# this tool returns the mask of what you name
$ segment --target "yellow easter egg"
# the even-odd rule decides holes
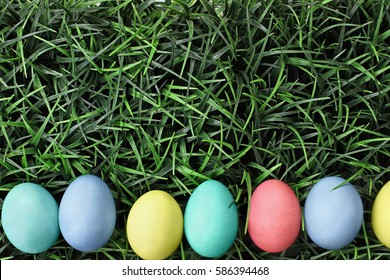
[[[374,202],[372,210],[372,226],[375,234],[378,239],[382,243],[388,248],[390,248],[390,180],[382,188],[377,195]]]
[[[127,235],[130,245],[136,254],[143,259],[148,260],[161,260],[170,256],[178,247],[181,241],[183,233],[183,215],[180,207],[174,198],[166,192],[159,190],[154,190],[146,193],[137,200],[132,207],[129,213],[127,221]]]

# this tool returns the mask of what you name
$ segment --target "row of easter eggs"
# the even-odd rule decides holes
[[[74,248],[81,251],[94,251],[105,245],[111,237],[115,228],[116,212],[114,200],[106,183],[94,175],[85,175],[77,178],[67,187],[59,206],[47,190],[37,184],[23,183],[13,187],[4,200],[1,217],[4,231],[10,242],[21,251],[32,254],[42,252],[50,248],[57,240],[61,231],[65,240]],[[191,247],[201,256],[212,258],[219,257],[228,251],[235,241],[238,230],[238,214],[236,204],[230,192],[220,181],[208,180],[199,185],[191,195],[186,206],[184,216],[179,205],[173,197],[166,192],[158,190],[149,191],[140,197],[131,208],[127,220],[127,238],[134,252],[143,259],[164,259],[170,256],[178,247],[182,239],[183,231]],[[314,185],[306,198],[303,214],[305,231],[318,246],[331,250],[339,249],[349,244],[357,235],[363,221],[363,205],[359,193],[350,183],[339,177],[325,177]],[[285,183],[278,180],[272,179],[263,182],[255,190],[250,200],[248,220],[248,232],[254,243],[261,249],[268,252],[280,252],[286,250],[295,242],[301,227],[301,210],[299,202],[293,190]],[[372,209],[372,223],[373,229],[379,240],[390,249],[390,181],[379,192]]]

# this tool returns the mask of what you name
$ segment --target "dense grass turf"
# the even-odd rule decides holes
[[[325,0],[321,1],[243,0],[210,1],[202,0],[174,0],[168,5],[157,5],[152,1],[120,0],[0,0],[0,202],[12,187],[19,183],[28,181],[43,184],[59,202],[68,184],[81,174],[92,173],[102,177],[111,188],[117,207],[117,226],[110,243],[95,253],[82,253],[70,248],[62,238],[47,252],[36,255],[23,254],[10,244],[0,228],[0,259],[137,259],[125,238],[125,221],[130,208],[139,196],[151,189],[162,189],[172,194],[184,209],[191,191],[199,184],[209,178],[220,180],[229,188],[237,202],[240,220],[239,234],[234,246],[221,259],[389,259],[390,251],[379,243],[371,229],[370,212],[376,195],[385,182],[390,181],[390,49],[390,5],[388,0]],[[365,213],[363,226],[354,242],[341,250],[327,251],[314,245],[303,229],[294,245],[279,255],[266,253],[254,247],[246,233],[247,208],[251,193],[258,184],[268,178],[277,178],[289,183],[302,204],[311,186],[326,175],[340,175],[356,186],[363,199]],[[172,259],[200,259],[184,239]]]

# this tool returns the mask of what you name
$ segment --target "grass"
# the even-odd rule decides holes
[[[2,0],[0,4],[0,203],[12,187],[19,183],[28,181],[43,184],[59,202],[68,184],[81,174],[92,173],[104,179],[111,188],[117,207],[117,226],[109,243],[96,252],[84,253],[71,249],[62,238],[48,251],[37,255],[24,254],[13,247],[0,228],[0,259],[138,259],[126,241],[125,222],[130,208],[139,196],[151,189],[161,189],[170,192],[184,209],[191,191],[199,184],[209,178],[220,180],[230,189],[237,203],[240,220],[239,232],[235,245],[220,259],[390,259],[390,251],[376,240],[370,221],[371,207],[378,191],[390,178],[390,55],[389,48],[390,26],[390,3],[386,0],[285,1],[223,0],[218,1],[174,0],[166,5],[154,1],[114,0]],[[326,251],[313,244],[303,229],[294,245],[286,251],[278,254],[270,254],[255,248],[245,231],[249,198],[255,187],[266,179],[277,178],[288,183],[295,192],[302,205],[311,186],[320,179],[329,175],[339,175],[350,181],[361,194],[365,210],[364,223],[356,239],[342,250]],[[179,249],[172,255],[171,259],[200,259],[184,239]]]

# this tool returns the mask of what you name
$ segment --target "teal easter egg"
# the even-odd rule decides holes
[[[54,198],[46,189],[39,185],[32,183],[21,183],[10,190],[4,200],[1,216],[2,224],[5,233],[10,242],[18,249],[26,253],[34,254],[42,252],[50,248],[57,240],[60,232],[58,218],[58,205]]]
[[[191,195],[186,206],[184,217],[184,229],[185,235],[191,247],[201,256],[212,258],[221,256],[228,251],[233,244],[236,238],[238,229],[238,216],[236,204],[231,193],[221,182],[214,180],[208,180],[199,185]]]

